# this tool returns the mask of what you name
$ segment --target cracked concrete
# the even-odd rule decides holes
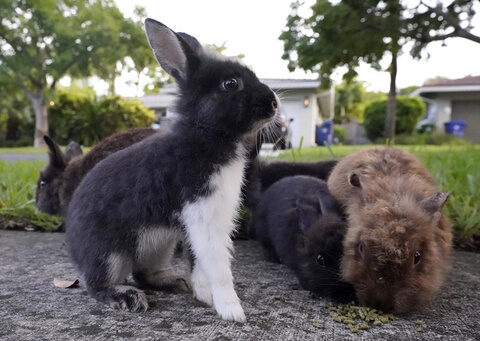
[[[84,288],[70,289],[60,289],[53,286],[53,277],[73,279],[77,276],[66,254],[63,233],[47,233],[8,231],[0,230],[0,340],[7,340],[151,340],[340,340],[369,339],[388,340],[392,339],[409,340],[480,340],[480,254],[456,251],[454,255],[451,274],[447,283],[437,299],[429,306],[418,312],[404,316],[389,324],[353,334],[343,325],[333,322],[325,306],[326,300],[312,298],[308,292],[300,289],[294,276],[285,266],[266,262],[256,241],[235,241],[235,259],[233,265],[236,287],[249,321],[244,325],[220,320],[212,309],[203,306],[195,301],[190,294],[176,294],[165,292],[147,292],[151,307],[146,313],[132,313],[112,310],[87,296]],[[424,320],[424,331],[416,332],[416,319]],[[324,329],[319,329],[314,326],[315,321],[324,325]]]

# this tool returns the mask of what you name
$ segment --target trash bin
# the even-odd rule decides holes
[[[446,133],[452,134],[459,138],[463,138],[464,129],[465,131],[466,121],[464,120],[454,120],[444,123]]]
[[[322,125],[317,125],[316,128],[316,144],[319,145],[324,146],[326,142],[327,144],[332,145],[333,139],[333,122],[331,121],[326,121],[321,124]]]

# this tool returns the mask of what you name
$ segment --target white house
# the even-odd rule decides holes
[[[287,120],[294,119],[290,124],[292,131],[292,143],[293,147],[298,147],[303,136],[303,146],[315,146],[315,125],[320,124],[325,120],[332,120],[334,113],[334,92],[333,88],[319,93],[318,89],[320,82],[315,80],[301,79],[261,79],[262,82],[266,84],[280,96],[282,105],[281,113],[285,115]],[[149,95],[145,95],[140,98],[144,105],[155,110],[158,122],[166,121],[174,114],[172,106],[177,91],[176,84],[168,84],[160,90],[159,94]]]
[[[438,131],[444,131],[444,123],[453,120],[466,120],[466,128],[464,134],[465,138],[475,143],[480,143],[480,134],[478,133],[480,129],[480,76],[471,76],[459,79],[442,79],[427,83],[410,94],[412,96],[421,96],[427,105],[427,116],[422,122],[435,125]]]

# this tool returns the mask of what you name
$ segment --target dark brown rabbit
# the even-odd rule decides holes
[[[44,213],[60,215],[64,216],[74,191],[86,173],[94,167],[99,162],[114,152],[121,150],[142,140],[158,131],[150,128],[134,128],[121,132],[117,133],[101,141],[85,155],[83,155],[79,145],[73,142],[68,145],[63,153],[60,148],[52,139],[47,136],[44,137],[49,149],[49,162],[45,169],[41,171],[37,182],[36,201],[37,208]]]
[[[419,307],[429,302],[439,290],[446,276],[451,248],[452,234],[450,224],[442,214],[442,208],[449,196],[449,192],[439,192],[432,177],[420,161],[406,151],[384,147],[363,150],[352,154],[341,160],[333,170],[328,181],[328,187],[332,194],[345,209],[348,219],[348,227],[344,243],[344,256],[341,266],[342,276],[344,280],[353,284],[360,302],[386,311],[405,312]]]

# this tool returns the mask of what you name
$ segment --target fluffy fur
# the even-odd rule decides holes
[[[302,286],[306,289],[321,295],[327,295],[342,301],[350,301],[353,297],[353,287],[340,279],[339,266],[343,251],[342,243],[347,222],[343,221],[335,201],[330,194],[324,181],[308,176],[295,176],[281,179],[270,187],[263,195],[253,219],[251,228],[265,249],[268,259],[285,264],[294,270]]]
[[[102,140],[85,155],[82,155],[82,150],[78,144],[71,142],[66,148],[65,153],[63,153],[58,145],[48,136],[43,137],[49,148],[49,162],[45,168],[41,171],[37,182],[36,197],[36,205],[39,210],[45,213],[57,215],[66,215],[68,205],[72,197],[74,191],[82,179],[97,163],[116,151],[121,150],[157,132],[156,130],[149,128],[136,128],[117,133]]]
[[[205,53],[196,39],[184,33],[176,33],[155,20],[147,19],[145,23],[147,36],[160,65],[176,79],[179,87],[179,95],[175,105],[178,119],[171,128],[163,134],[155,134],[127,148],[112,154],[97,164],[84,178],[74,193],[67,215],[67,241],[72,259],[83,276],[90,295],[113,306],[132,310],[143,309],[147,307],[144,293],[137,288],[121,286],[128,273],[133,272],[137,280],[153,283],[161,280],[161,271],[170,262],[171,252],[161,252],[165,248],[169,249],[179,235],[192,250],[192,267],[191,282],[195,298],[212,305],[223,319],[244,322],[245,316],[234,288],[230,266],[232,244],[230,239],[236,210],[239,203],[242,178],[247,156],[246,145],[249,136],[271,120],[277,111],[276,97],[268,87],[260,82],[252,71],[235,61],[219,59]],[[151,274],[160,274],[160,278],[150,279]],[[114,254],[115,262],[109,261]],[[167,235],[172,241],[166,242]]]
[[[332,194],[345,207],[349,225],[344,244],[344,256],[341,266],[343,279],[354,285],[359,299],[362,303],[388,311],[403,312],[414,309],[429,302],[440,288],[446,275],[451,248],[452,234],[450,225],[441,212],[449,193],[438,192],[433,179],[421,162],[406,151],[390,148],[374,148],[356,152],[342,159],[333,170],[328,180],[328,186]]]

